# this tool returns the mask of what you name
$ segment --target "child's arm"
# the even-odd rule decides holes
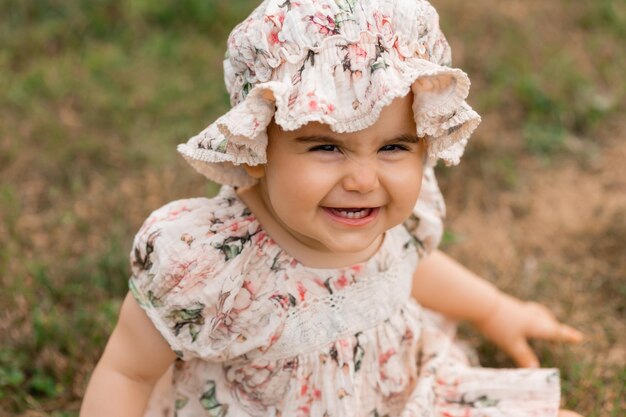
[[[175,355],[130,293],[126,297],[122,306],[118,322],[108,342],[104,352],[90,380],[81,408],[80,417],[111,416],[142,416],[153,387],[158,379],[175,359]]]
[[[539,367],[539,362],[527,342],[527,337],[569,342],[579,342],[582,338],[582,334],[569,326],[560,323],[548,309],[537,303],[522,301],[501,292],[493,285],[480,278],[440,251],[436,250],[420,263],[414,274],[412,295],[422,306],[439,312],[451,318],[470,321],[487,337],[512,357],[518,365],[525,367]]]

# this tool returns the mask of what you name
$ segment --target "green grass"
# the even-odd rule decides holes
[[[465,55],[465,69],[486,80],[479,94],[473,97],[483,111],[503,111],[515,115],[514,120],[506,119],[521,131],[527,152],[545,160],[566,153],[568,136],[581,137],[586,140],[591,140],[597,126],[607,118],[623,112],[626,93],[624,83],[618,79],[626,61],[622,46],[626,24],[626,2],[604,0],[599,2],[562,3],[561,22],[552,22],[554,16],[539,12],[533,18],[512,21],[496,12],[479,14],[483,25],[470,27],[467,34],[458,35],[463,42],[469,40],[480,47],[476,50],[464,43]],[[486,32],[485,27],[497,34],[497,43],[480,36]],[[453,13],[442,17],[444,26],[455,27],[451,22],[457,17]],[[488,50],[481,46],[485,41],[494,45]],[[561,27],[553,32],[554,27]]]
[[[77,1],[5,1],[0,16],[3,23],[0,29],[0,77],[1,141],[0,220],[0,267],[3,289],[0,301],[11,313],[2,315],[10,329],[0,352],[0,414],[17,414],[28,409],[48,412],[55,416],[75,415],[77,386],[98,358],[115,321],[122,297],[127,290],[129,244],[140,217],[148,214],[141,210],[132,223],[120,198],[109,197],[109,216],[92,217],[99,204],[91,199],[104,201],[126,179],[135,195],[146,192],[138,182],[138,175],[146,167],[170,166],[178,158],[172,148],[201,129],[228,106],[221,68],[225,36],[254,2],[239,2],[237,9],[224,2],[208,1],[161,2]],[[57,404],[67,404],[70,410],[57,409]],[[45,237],[36,235],[39,227],[44,228]]]
[[[128,251],[134,234],[148,213],[168,200],[194,194],[215,194],[215,185],[207,184],[181,162],[174,146],[196,133],[229,107],[223,82],[222,63],[226,35],[258,2],[252,1],[186,0],[182,1],[114,0],[4,0],[0,13],[0,193],[0,340],[0,415],[19,415],[30,410],[57,417],[75,415],[84,385],[114,325],[128,279]],[[465,61],[456,63],[471,73],[480,89],[471,90],[480,114],[501,118],[498,126],[509,134],[493,146],[469,147],[467,159],[488,187],[498,191],[515,191],[526,178],[519,158],[568,159],[571,137],[601,146],[600,127],[623,113],[626,84],[623,80],[626,15],[624,2],[604,0],[570,6],[570,2],[560,0],[564,30],[557,38],[528,21],[516,26],[497,14],[485,14],[482,26],[464,22],[453,1],[442,2],[442,19],[446,32],[464,40]],[[550,363],[561,368],[568,405],[592,417],[608,409],[591,401],[611,390],[624,394],[625,370],[603,378],[593,373],[599,358],[575,358],[557,352]],[[450,248],[466,237],[448,230],[442,244]],[[573,45],[566,30],[581,30],[581,44]],[[482,344],[481,354],[498,359],[496,351]],[[480,48],[482,42],[494,42],[490,30],[499,33],[493,48]],[[610,284],[608,290],[624,293],[624,286]],[[619,395],[610,415],[619,416]]]

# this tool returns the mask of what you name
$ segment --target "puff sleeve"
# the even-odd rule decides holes
[[[129,288],[132,294],[178,357],[184,360],[198,357],[211,361],[222,361],[229,355],[227,348],[237,334],[228,331],[224,323],[229,307],[242,284],[241,274],[230,274],[228,260],[232,260],[241,250],[240,240],[232,239],[227,246],[215,244],[221,233],[215,229],[223,227],[223,223],[214,221],[215,208],[206,204],[211,200],[201,198],[174,201],[153,212],[147,219],[135,237],[130,257],[132,274],[129,280]]]
[[[437,248],[441,241],[443,234],[444,226],[443,221],[445,217],[446,209],[444,199],[438,186],[433,167],[428,165],[424,170],[420,194],[412,213],[403,224],[416,241],[419,256],[422,257],[430,253]]]

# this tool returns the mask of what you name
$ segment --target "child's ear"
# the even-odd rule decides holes
[[[244,168],[247,174],[254,178],[259,179],[265,176],[265,165],[263,164],[256,165],[250,166],[252,165],[243,164],[243,168]]]

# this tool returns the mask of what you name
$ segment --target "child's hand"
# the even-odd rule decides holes
[[[527,338],[533,338],[572,343],[579,343],[583,338],[583,334],[575,329],[558,321],[549,309],[542,305],[534,302],[528,302],[520,300],[505,294],[500,293],[497,303],[492,313],[483,320],[474,324],[481,333],[497,345],[515,361],[521,367],[526,367],[530,368],[539,367],[539,361],[535,354],[528,344]]]

